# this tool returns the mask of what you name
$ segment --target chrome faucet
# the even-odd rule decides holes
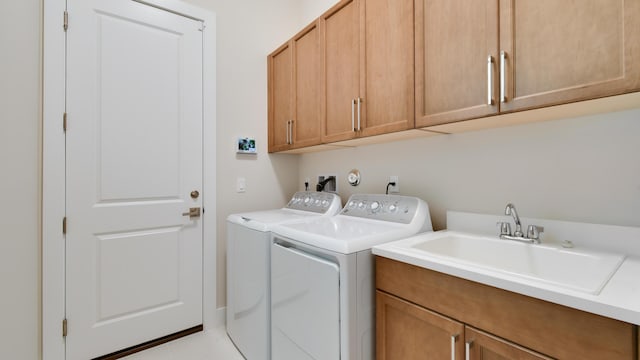
[[[500,239],[514,240],[523,242],[540,244],[540,234],[544,231],[543,227],[535,225],[529,225],[528,227],[526,237],[522,231],[522,227],[521,222],[515,207],[512,203],[508,203],[505,209],[505,215],[510,215],[514,218],[515,224],[515,231],[511,234],[510,222],[498,222],[497,225],[500,226]]]
[[[505,215],[511,215],[514,219],[516,227],[513,236],[517,236],[522,237],[524,234],[523,235],[520,219],[517,212],[515,207],[512,203],[508,203],[506,206],[505,211]]]

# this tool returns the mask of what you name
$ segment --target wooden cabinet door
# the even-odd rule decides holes
[[[465,326],[465,344],[468,344],[469,350],[468,359],[472,360],[551,360],[552,358],[547,357],[488,334],[468,326]]]
[[[498,0],[479,0],[475,1],[457,0],[417,0],[415,16],[415,41],[416,127],[429,126],[490,115],[498,112],[497,92],[498,88]]]
[[[318,22],[314,22],[299,33],[292,39],[293,53],[293,84],[294,88],[293,95],[294,112],[293,123],[291,127],[292,141],[292,147],[297,148],[320,144],[321,140],[321,103],[320,99],[321,89],[321,67],[320,34]]]
[[[362,12],[361,28],[363,41],[361,45],[361,84],[359,96],[361,100],[361,124],[359,128],[361,136],[369,136],[414,128],[414,0],[366,0],[361,2]]]
[[[464,359],[464,326],[460,323],[381,291],[376,290],[376,359],[381,360],[421,360],[425,359],[438,360]]]
[[[290,41],[268,56],[268,151],[272,152],[286,150],[290,148],[290,122],[293,117],[292,104],[293,84],[292,77],[293,73],[292,60],[292,51]]]
[[[356,134],[355,128],[356,108],[355,101],[359,96],[360,74],[360,0],[342,0],[320,17],[320,25],[323,33],[322,40],[323,55],[322,60],[324,87],[322,93],[322,106],[323,110],[322,129],[322,142],[332,142],[354,138]]]
[[[640,2],[636,0],[593,0],[571,1],[541,0],[500,0],[500,49],[505,52],[505,80],[506,102],[500,104],[501,111],[517,110],[582,100],[617,94],[640,88]]]

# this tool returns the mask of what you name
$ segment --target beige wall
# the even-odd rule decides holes
[[[300,6],[297,0],[251,0],[239,1],[217,0],[189,0],[189,2],[215,12],[217,16],[217,140],[217,227],[217,285],[218,307],[226,306],[226,217],[232,213],[281,207],[296,189],[298,174],[297,167],[299,157],[292,155],[268,155],[267,150],[267,121],[266,56],[291,37],[300,27]],[[257,142],[258,155],[235,155],[235,144],[238,137],[254,137]],[[246,177],[246,193],[236,193],[236,177]]]
[[[435,229],[445,229],[446,210],[501,214],[506,204],[513,201],[521,216],[628,226],[640,226],[640,137],[640,110],[629,111],[560,120],[452,135],[443,135],[406,141],[302,155],[300,162],[299,182],[308,177],[313,179],[323,172],[337,173],[339,177],[339,191],[344,200],[353,193],[383,193],[390,174],[399,176],[400,194],[422,197],[430,206]],[[362,183],[355,188],[347,184],[346,175],[354,167],[362,172]]]
[[[0,328],[0,359],[38,359],[40,351],[40,171],[40,98],[41,0],[36,0],[0,1],[0,180],[0,228],[2,232],[0,239]]]

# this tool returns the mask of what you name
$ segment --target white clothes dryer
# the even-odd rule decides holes
[[[339,215],[300,223],[281,224],[273,227],[271,248],[272,264],[271,268],[272,288],[271,292],[272,358],[280,360],[370,360],[375,358],[374,326],[375,304],[374,259],[370,248],[376,245],[408,237],[422,232],[433,231],[428,206],[422,199],[407,196],[359,194],[351,197]]]
[[[226,325],[227,333],[235,345],[247,360],[261,360],[270,359],[270,252],[271,227],[276,224],[282,224],[295,221],[302,222],[312,219],[336,215],[342,207],[341,198],[336,194],[324,192],[296,192],[285,208],[229,215],[227,219],[227,294]]]

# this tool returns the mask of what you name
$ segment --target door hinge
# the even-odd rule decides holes
[[[63,16],[63,28],[65,32],[68,30],[68,13],[65,9]]]
[[[66,318],[62,320],[62,333],[63,337],[66,337],[68,333],[68,322]]]
[[[67,130],[67,113],[65,113],[67,112],[63,113],[63,131],[66,132]]]
[[[62,228],[63,234],[66,234],[67,230],[67,219],[68,218],[64,217],[62,223]]]

